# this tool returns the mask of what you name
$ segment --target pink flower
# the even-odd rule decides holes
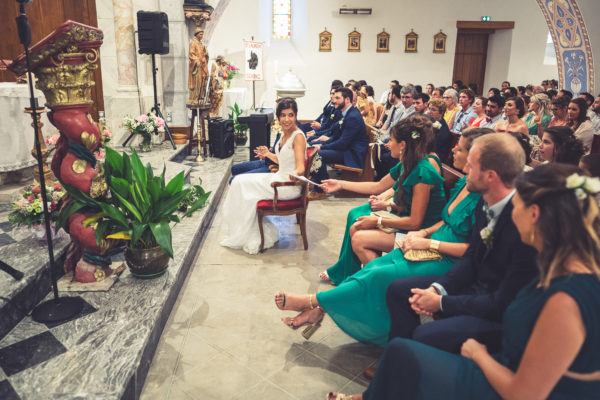
[[[56,205],[53,201],[50,206],[50,210],[53,211],[56,209]]]
[[[32,191],[33,191],[33,194],[37,194],[36,195],[40,193],[41,191],[42,190],[38,187],[34,187]]]
[[[94,152],[94,157],[95,155],[96,159],[104,159],[105,157],[105,153],[103,149],[101,147],[98,151]]]
[[[27,200],[29,203],[33,203],[34,201],[34,200],[33,196],[29,196],[28,195]]]
[[[159,117],[158,117],[156,121],[158,126],[160,127],[164,127],[165,125],[165,123],[163,119]]]
[[[55,190],[60,190],[62,189],[61,185],[57,184],[54,186],[54,190],[57,191]]]
[[[109,138],[113,136],[113,134],[110,130],[106,129],[105,128],[104,132],[103,132],[105,136],[109,137]]]
[[[144,114],[143,114],[139,116],[135,119],[139,122],[142,123],[147,121],[148,119],[148,115]]]

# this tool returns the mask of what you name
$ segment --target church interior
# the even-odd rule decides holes
[[[593,398],[600,388],[598,307],[600,303],[600,26],[593,21],[600,13],[600,2],[593,0],[424,1],[344,0],[4,0],[0,7],[0,204],[0,400],[49,399],[339,399]]]

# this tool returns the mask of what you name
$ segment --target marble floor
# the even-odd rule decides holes
[[[326,314],[320,329],[307,341],[301,335],[302,329],[292,330],[279,321],[282,316],[292,316],[297,313],[279,311],[274,304],[273,295],[278,290],[300,293],[327,290],[330,286],[319,281],[318,273],[333,263],[339,252],[347,210],[363,203],[365,199],[337,199],[331,198],[310,203],[308,211],[308,229],[309,249],[305,251],[294,217],[275,217],[280,230],[280,241],[275,247],[255,256],[219,246],[222,216],[217,212],[207,236],[187,277],[161,337],[141,395],[142,400],[159,399],[182,400],[203,399],[321,399],[331,390],[352,393],[362,392],[368,383],[362,376],[363,369],[375,365],[381,353],[381,348],[359,343],[345,335]]]

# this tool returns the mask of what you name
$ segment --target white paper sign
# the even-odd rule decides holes
[[[245,65],[245,81],[260,81],[264,80],[263,73],[263,48],[264,44],[262,42],[248,41],[244,41]]]

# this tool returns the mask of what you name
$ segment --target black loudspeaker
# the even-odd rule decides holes
[[[223,159],[232,156],[234,152],[234,125],[232,120],[230,119],[225,120],[221,118],[211,118],[208,125],[209,143],[210,155],[216,157]]]
[[[154,12],[138,11],[137,14],[138,30],[139,52],[141,54],[169,54],[169,34],[168,17],[166,13],[162,12]]]

